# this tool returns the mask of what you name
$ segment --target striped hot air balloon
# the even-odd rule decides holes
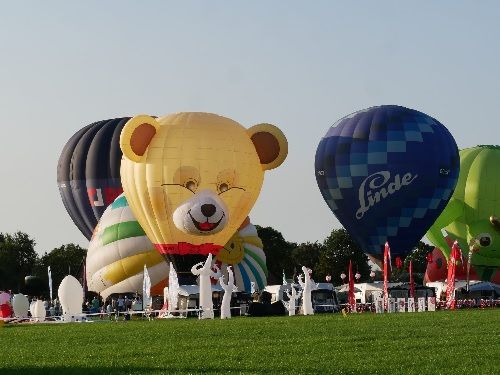
[[[224,247],[219,252],[215,259],[227,281],[227,266],[232,266],[234,273],[235,283],[239,291],[251,292],[251,283],[253,282],[256,290],[262,290],[267,284],[267,280],[268,272],[266,264],[266,258],[261,240],[258,236],[257,230],[254,225],[250,223],[248,217],[239,230],[235,233]]]
[[[120,134],[124,124],[130,119],[127,117],[99,121],[86,126],[73,135],[64,146],[59,159],[57,170],[57,182],[64,205],[68,213],[76,225],[85,237],[90,240],[92,233],[99,219],[108,205],[123,191],[120,179],[120,165],[122,154],[119,145]]]
[[[143,269],[146,264],[151,280],[153,294],[162,294],[169,272],[169,268],[163,257],[156,250],[133,215],[124,194],[120,194],[115,200],[104,212],[96,228],[89,245],[86,264],[87,281],[89,290],[98,292],[106,299],[110,294],[142,291]]]

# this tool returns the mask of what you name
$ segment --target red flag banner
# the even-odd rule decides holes
[[[413,276],[412,261],[413,260],[410,260],[409,265],[409,270],[410,288],[410,298],[415,298],[415,285]]]
[[[386,310],[387,312],[388,306],[388,280],[389,268],[391,268],[391,261],[390,248],[388,242],[385,243],[384,252],[383,268],[384,284],[383,296],[384,306],[384,310]]]
[[[446,293],[446,307],[449,309],[455,309],[455,284],[456,266],[457,262],[461,257],[461,251],[457,241],[455,241],[452,247],[448,264],[447,286]]]
[[[352,262],[350,259],[349,264],[349,268],[348,272],[349,276],[349,285],[348,298],[348,302],[352,313],[356,311],[356,303],[354,289],[354,279],[352,269]]]

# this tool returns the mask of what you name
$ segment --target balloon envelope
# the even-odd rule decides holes
[[[39,300],[38,300],[33,303],[32,316],[33,317],[35,321],[40,322],[44,321],[46,316],[46,312],[43,301]]]
[[[250,293],[252,289],[251,283],[253,282],[255,286],[255,290],[263,290],[267,284],[267,277],[268,273],[265,255],[262,242],[258,235],[256,227],[247,220],[238,231],[233,236],[220,252],[216,255],[216,261],[227,282],[228,274],[227,267],[231,266],[234,274],[235,284],[239,291],[244,291]]]
[[[104,299],[113,293],[141,292],[143,279],[143,266],[147,266],[153,288],[152,294],[161,294],[169,273],[169,267],[162,256],[156,250],[135,218],[129,206],[125,195],[121,194],[104,212],[96,228],[88,249],[86,261],[86,266],[88,289],[101,294]]]
[[[83,289],[81,285],[76,278],[68,274],[62,281],[60,285],[58,290],[58,294],[59,300],[63,310],[63,314],[77,315],[82,313],[83,295]]]
[[[25,295],[21,294],[15,294],[13,297],[12,308],[13,306],[14,316],[18,318],[27,318],[30,307],[29,301],[27,297]]]
[[[179,270],[176,257],[206,258],[206,254],[216,254],[239,228],[244,221],[259,195],[265,171],[280,166],[287,154],[287,140],[279,129],[269,124],[259,124],[247,129],[233,120],[215,114],[190,112],[173,114],[156,119],[145,116],[136,116],[126,124],[121,134],[120,143],[124,156],[121,165],[121,179],[126,196],[135,216],[158,251],[180,271],[186,271],[190,268]]]
[[[449,203],[427,234],[427,238],[435,245],[442,250],[447,259],[451,250],[450,243],[457,240],[465,258],[468,254],[469,244],[474,243],[474,249],[471,260],[472,271],[477,273],[477,279],[485,281],[493,281],[498,278],[500,270],[500,201],[500,146],[482,145],[460,151],[460,174],[456,188]],[[449,238],[447,242],[442,233],[443,228]]]
[[[371,108],[356,112],[336,122],[318,144],[315,161],[316,179],[322,195],[332,211],[365,252],[375,257],[381,258],[384,244],[388,240],[393,255],[404,255],[411,251],[446,205],[455,187],[459,172],[458,151],[455,141],[447,129],[436,120],[421,112],[398,106],[390,105]]]
[[[57,169],[57,182],[64,205],[69,215],[85,237],[89,240],[98,221],[105,209],[122,191],[120,176],[120,163],[122,155],[119,144],[119,138],[122,129],[129,117],[99,121],[89,125],[80,130],[71,137],[64,147],[60,156]]]

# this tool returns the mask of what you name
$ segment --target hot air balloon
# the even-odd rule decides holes
[[[110,294],[117,293],[137,292],[142,290],[143,276],[143,268],[146,264],[151,280],[153,294],[161,294],[165,285],[169,272],[169,267],[162,256],[158,253],[151,242],[147,237],[132,213],[125,196],[121,194],[115,200],[104,212],[96,228],[88,249],[86,261],[86,277],[89,290],[100,293],[103,298],[107,298]]]
[[[427,233],[427,238],[442,251],[444,256],[448,260],[451,248],[448,242],[458,241],[464,257],[471,257],[470,261],[472,270],[480,280],[487,281],[499,280],[500,274],[500,147],[484,145],[466,149],[460,151],[460,172],[456,189],[446,207]],[[447,239],[442,232],[443,228],[446,233]]]
[[[121,179],[125,194],[136,218],[156,248],[168,261],[172,261],[177,271],[184,271],[177,266],[177,257],[196,257],[217,254],[243,223],[259,195],[265,171],[279,166],[287,156],[287,141],[282,132],[271,124],[260,124],[247,129],[233,120],[210,113],[190,113],[173,114],[157,119],[142,115],[130,119],[121,132],[120,145],[124,155],[121,165]],[[192,265],[200,260],[193,260]]]
[[[233,235],[229,241],[219,252],[216,257],[216,262],[225,278],[228,281],[227,267],[232,266],[236,285],[239,291],[244,291],[250,293],[252,289],[251,283],[253,282],[255,286],[255,290],[263,290],[267,284],[267,277],[268,273],[265,255],[262,242],[258,235],[256,227],[247,219],[242,225],[238,232]]]
[[[114,119],[98,121],[83,128],[73,135],[65,145],[60,156],[57,169],[57,182],[64,205],[68,213],[78,228],[87,239],[91,238],[94,229],[99,219],[106,208],[122,191],[119,169],[122,155],[119,145],[119,139],[122,128],[129,118],[124,117]]]
[[[395,105],[385,105],[359,111],[337,121],[328,131],[318,145],[315,161],[316,179],[323,198],[340,222],[368,255],[375,259],[381,259],[385,242],[389,242],[393,258],[409,253],[439,215],[452,195],[458,178],[459,168],[458,150],[454,139],[447,129],[435,119],[418,111]]]

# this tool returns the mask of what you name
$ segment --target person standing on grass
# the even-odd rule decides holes
[[[100,305],[99,301],[95,295],[91,302],[91,313],[97,313],[99,310],[99,305]]]
[[[117,301],[118,312],[119,311],[124,311],[125,303],[125,302],[122,296],[120,294]]]

